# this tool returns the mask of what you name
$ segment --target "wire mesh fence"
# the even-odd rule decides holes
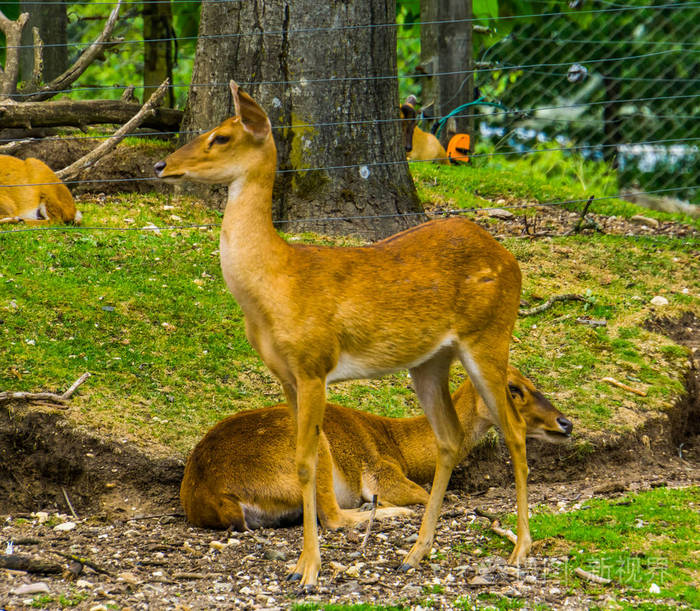
[[[566,3],[542,0],[535,2],[476,3],[474,17],[459,21],[459,27],[474,28],[474,60],[466,59],[459,75],[474,82],[474,98],[458,115],[474,118],[472,163],[497,167],[500,162],[522,162],[545,174],[555,171],[579,172],[581,182],[596,182],[599,196],[645,194],[700,204],[699,96],[700,70],[700,2],[659,2],[646,5],[598,0]],[[132,19],[122,20],[118,34],[125,38],[118,51],[109,54],[103,63],[88,70],[79,85],[63,92],[74,98],[119,97],[126,86],[118,83],[139,82],[144,56],[138,3],[124,3]],[[356,78],[366,87],[376,80],[396,79],[402,100],[410,92],[421,97],[424,74],[419,70],[422,20],[416,2],[397,3],[397,23],[347,24],[309,28],[295,34],[307,37],[312,44],[315,34],[351,28],[397,29],[399,73]],[[228,83],[190,83],[190,78],[197,35],[191,17],[193,3],[173,2],[174,20],[172,43],[177,47],[174,89],[181,106],[190,87],[228,87]],[[77,54],[100,26],[97,16],[105,16],[115,4],[110,2],[70,3],[74,21],[68,47]],[[303,79],[338,81],[337,75],[300,74],[286,84],[292,87]],[[312,124],[317,129],[345,129],[343,121]],[[349,167],[330,164],[323,168],[302,168],[283,172],[343,169]],[[73,139],[85,136],[68,134],[57,138]],[[353,167],[363,168],[366,161],[359,159]],[[262,36],[279,36],[279,32],[269,31]],[[260,81],[247,81],[241,85],[259,85]],[[436,79],[454,76],[437,72]],[[288,128],[284,125],[273,125],[275,131]],[[83,25],[82,35],[77,35],[78,23]],[[377,121],[399,121],[398,116]],[[90,178],[73,183],[90,183]],[[169,132],[172,137],[184,132]],[[372,121],[363,127],[372,129]]]
[[[698,143],[699,132],[700,16],[698,3],[656,3],[646,7],[620,2],[556,3],[557,11],[516,19],[489,19],[488,26],[499,38],[493,42],[493,35],[484,37],[478,59],[487,69],[475,73],[481,94],[498,98],[513,113],[496,113],[480,123],[482,136],[506,141],[508,147],[521,151],[571,143],[585,159],[603,160],[615,171],[619,190],[649,190],[684,187],[675,196],[699,203],[697,187],[700,170]],[[528,3],[550,7],[553,3]],[[605,10],[584,10],[590,6]]]

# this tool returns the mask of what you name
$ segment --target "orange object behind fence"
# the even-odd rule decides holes
[[[470,135],[465,133],[455,134],[450,140],[447,149],[447,155],[451,161],[467,162],[469,161],[470,141]]]

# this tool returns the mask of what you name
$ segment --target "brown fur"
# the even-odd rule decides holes
[[[344,248],[293,245],[283,241],[272,225],[272,193],[276,167],[276,150],[268,118],[251,97],[230,84],[238,115],[226,120],[155,165],[159,177],[173,181],[188,179],[206,183],[229,183],[229,196],[221,228],[220,249],[222,272],[227,285],[245,314],[247,338],[279,381],[296,422],[295,464],[304,499],[304,547],[293,574],[309,589],[316,585],[320,562],[316,502],[317,449],[328,443],[321,431],[326,401],[326,383],[339,380],[375,377],[391,371],[409,368],[417,394],[437,438],[437,468],[418,539],[404,561],[404,568],[415,567],[430,549],[444,493],[464,437],[447,386],[451,362],[458,357],[504,433],[511,454],[515,476],[518,513],[518,542],[510,560],[519,562],[527,555],[531,543],[528,524],[525,443],[525,422],[513,408],[506,389],[509,344],[520,301],[521,273],[513,256],[484,229],[463,218],[436,220],[368,247]]]
[[[407,153],[407,159],[411,161],[434,161],[441,164],[449,164],[450,162],[447,153],[435,135],[424,131],[417,126],[417,114],[414,108],[411,104],[406,103],[400,107],[400,112],[402,120],[402,128],[405,146]]]
[[[294,461],[295,432],[288,406],[282,405],[243,412],[226,418],[213,427],[196,446],[188,459],[180,491],[180,499],[188,520],[195,526],[239,530],[260,527],[276,527],[299,521],[302,514],[302,490],[297,478]],[[369,514],[343,511],[357,508],[377,494],[379,503],[385,506],[402,506],[427,503],[428,494],[419,484],[429,483],[434,476],[437,454],[434,435],[425,416],[395,420],[328,403],[322,425],[331,451],[320,450],[317,501],[319,520],[325,527],[334,528],[354,524]],[[508,383],[515,406],[526,422],[528,435],[557,443],[567,438],[572,425],[519,371],[510,367]],[[452,397],[466,436],[460,454],[461,461],[471,448],[494,424],[493,417],[467,379]],[[396,510],[379,509],[378,517],[395,516]]]
[[[77,211],[70,191],[44,162],[34,158],[23,160],[10,156],[0,155],[0,222],[29,222],[35,224],[54,221],[65,223],[79,223],[82,215]]]

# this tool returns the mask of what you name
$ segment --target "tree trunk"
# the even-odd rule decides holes
[[[271,121],[278,150],[279,170],[276,183],[274,215],[284,231],[312,231],[329,234],[353,233],[371,238],[383,237],[425,220],[408,170],[397,121],[399,101],[396,79],[396,32],[394,27],[351,27],[395,22],[395,4],[386,0],[349,3],[272,0],[252,0],[232,4],[208,3],[202,5],[200,32],[190,93],[182,131],[208,129],[233,113],[227,81],[233,78],[265,108]]]
[[[145,2],[143,6],[144,65],[143,70],[144,94],[143,101],[146,101],[167,77],[173,83],[173,55],[172,48],[174,33],[171,25],[173,20],[170,0],[158,2]],[[162,105],[170,107],[174,107],[174,91],[171,87]]]
[[[472,0],[421,0],[421,67],[428,76],[422,79],[422,103],[427,104],[434,100],[436,117],[444,117],[460,105],[473,101],[474,97],[474,84],[473,73],[469,72],[473,68],[472,23],[467,20],[472,18]],[[469,133],[473,147],[474,125],[473,117],[457,117],[442,129],[441,140],[444,145],[449,141],[448,133]],[[457,115],[471,115],[474,111],[469,107]]]
[[[67,24],[66,2],[62,0],[46,0],[40,3],[23,0],[19,3],[21,12],[28,12],[30,16],[29,20],[23,31],[21,40],[20,67],[22,80],[29,81],[32,76],[34,66],[33,43],[33,28],[37,27],[44,46],[42,78],[44,82],[48,82],[63,73],[68,67]]]

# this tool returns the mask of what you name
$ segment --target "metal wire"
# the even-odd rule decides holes
[[[216,224],[191,224],[158,226],[152,225],[141,227],[82,226],[70,225],[52,225],[40,227],[24,227],[20,229],[6,230],[0,230],[0,235],[54,231],[64,232],[87,231],[146,232],[171,231],[189,229],[210,229],[220,227]],[[525,204],[503,205],[488,207],[476,207],[441,210],[435,215],[446,216],[451,216],[482,211],[525,209],[561,206],[587,202],[590,197]],[[338,217],[312,217],[300,219],[284,219],[272,221],[274,225],[295,224],[318,222],[328,222],[381,219],[406,217],[425,216],[427,212],[410,212],[408,213],[393,213],[369,215],[353,215]],[[642,192],[635,192],[635,195],[648,195],[678,191],[683,188],[668,188]],[[613,195],[603,196],[594,198],[593,202],[621,198],[624,194],[618,193]]]

